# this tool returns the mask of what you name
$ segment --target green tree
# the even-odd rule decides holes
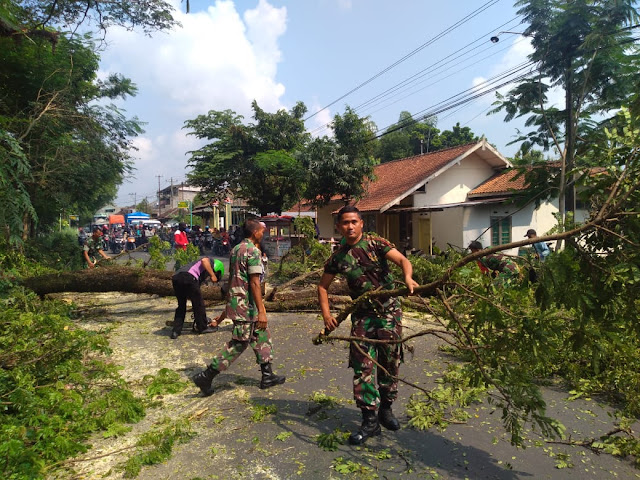
[[[252,107],[256,123],[242,124],[243,117],[230,110],[212,111],[185,122],[185,128],[192,130],[189,134],[201,139],[208,139],[210,143],[191,153],[189,164],[193,169],[188,178],[192,184],[203,188],[202,195],[209,200],[223,200],[230,189],[238,197],[246,199],[249,205],[264,215],[272,212],[279,213],[299,199],[304,182],[305,173],[294,154],[306,144],[309,138],[302,119],[306,111],[304,104],[299,102],[290,111],[280,110],[275,113],[264,112],[254,100]]]
[[[125,0],[114,2],[97,2],[89,0],[28,0],[20,2],[9,0],[0,4],[0,37],[18,38],[43,39],[54,45],[59,41],[61,29],[75,32],[81,25],[88,23],[104,33],[109,27],[118,26],[129,28],[137,27],[147,34],[156,31],[169,29],[179,25],[172,16],[173,8],[170,3],[160,0],[151,0],[143,2],[135,0]]]
[[[141,132],[138,120],[128,120],[115,106],[93,103],[100,99],[120,97],[135,93],[135,88],[130,81],[115,75],[102,82],[95,81],[99,58],[85,38],[68,39],[60,35],[55,52],[46,41],[18,42],[8,38],[0,38],[0,62],[4,67],[0,75],[0,128],[15,140],[28,161],[29,171],[22,179],[22,184],[28,195],[36,215],[24,219],[24,235],[35,226],[33,219],[38,218],[42,227],[53,224],[63,211],[88,215],[113,198],[118,185],[130,168],[131,137]]]
[[[466,144],[478,141],[478,137],[473,133],[469,127],[461,127],[458,122],[451,130],[440,131],[436,126],[438,118],[432,117],[419,121],[414,120],[409,112],[403,111],[400,115],[397,123],[389,127],[379,141],[376,152],[382,163],[419,154],[432,152],[447,148]]]
[[[304,197],[313,203],[320,205],[327,204],[332,197],[339,196],[346,202],[352,199],[360,198],[366,190],[366,182],[374,179],[373,169],[377,163],[373,155],[374,146],[372,140],[376,127],[369,119],[360,117],[348,106],[344,114],[335,116],[331,126],[334,131],[334,138],[324,137],[313,139],[299,155],[302,166],[308,172]]]
[[[136,211],[146,213],[150,213],[151,211],[151,207],[149,202],[146,197],[143,200],[138,203],[135,207]]]
[[[177,24],[171,15],[172,7],[162,0],[109,2],[95,2],[87,0],[30,0],[23,2],[8,0],[0,3],[0,149],[0,181],[6,189],[0,194],[12,208],[0,217],[0,222],[13,240],[25,237],[34,228],[36,218],[42,227],[52,224],[61,213],[70,212],[87,216],[114,197],[119,183],[130,168],[131,137],[141,132],[138,119],[127,119],[119,110],[104,100],[135,94],[135,87],[130,80],[114,75],[103,81],[96,79],[99,57],[91,34],[79,35],[78,30],[100,30],[102,40],[107,29],[114,25],[140,29],[146,33],[170,28]],[[16,222],[17,217],[22,219],[20,227]]]
[[[534,129],[521,135],[513,142],[521,142],[524,152],[535,145],[547,150],[552,147],[561,160],[559,188],[553,195],[559,197],[561,215],[575,209],[574,180],[576,169],[583,166],[581,156],[587,147],[591,131],[607,124],[620,106],[629,104],[638,86],[637,74],[639,65],[631,29],[637,27],[638,15],[635,0],[568,1],[564,0],[520,0],[515,4],[520,7],[518,12],[529,25],[523,33],[531,39],[534,51],[529,58],[536,65],[537,75],[522,81],[505,96],[498,96],[497,107],[493,112],[506,111],[505,122],[518,117],[527,117],[526,125]],[[564,91],[564,104],[558,107],[548,104],[549,92],[555,88]]]
[[[377,145],[376,154],[382,163],[394,160],[437,150],[441,148],[441,143],[439,139],[439,131],[436,127],[437,121],[436,117],[430,117],[421,121],[415,121],[409,112],[403,110],[399,116],[398,122],[387,129],[385,133],[379,140]]]
[[[4,206],[0,211],[0,225],[4,226],[4,233],[11,244],[15,244],[20,242],[25,219],[36,219],[37,215],[33,207],[26,185],[31,179],[29,162],[20,145],[10,133],[0,129],[0,203]]]
[[[448,148],[468,144],[479,140],[477,136],[475,136],[469,127],[461,127],[459,121],[452,128],[451,130],[446,130],[441,133],[439,137],[440,142],[439,144],[439,148]]]

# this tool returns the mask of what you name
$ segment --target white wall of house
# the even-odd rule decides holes
[[[558,212],[557,202],[553,203],[543,202],[536,210],[534,202],[529,204],[523,208],[509,204],[479,205],[465,208],[464,219],[463,245],[467,246],[470,242],[477,239],[486,247],[491,245],[490,217],[505,217],[511,215],[511,241],[523,240],[528,229],[533,228],[541,236],[555,225],[554,213]],[[505,250],[505,254],[518,255],[518,248]]]
[[[546,235],[552,228],[557,226],[557,221],[555,216],[559,211],[557,199],[554,199],[550,202],[546,202],[540,205],[538,209],[534,211],[531,228],[535,229],[539,237],[540,236]],[[526,229],[522,234],[526,233]]]
[[[330,204],[327,206],[319,207],[317,211],[317,216],[316,220],[318,224],[319,230],[319,236],[322,238],[330,238],[336,236],[334,225],[334,218],[332,212],[340,208],[335,204]]]
[[[452,245],[461,247],[465,246],[463,242],[463,221],[464,207],[446,208],[442,211],[431,212],[431,231],[433,239],[433,245],[442,250],[446,250],[449,242]]]
[[[430,181],[426,186],[426,194],[419,194],[414,200],[414,202],[425,202],[420,204],[414,203],[414,206],[421,206],[456,203],[464,202],[469,191],[475,188],[484,181],[492,176],[495,172],[491,166],[474,154],[469,155],[471,156],[465,158],[458,164],[454,165]]]

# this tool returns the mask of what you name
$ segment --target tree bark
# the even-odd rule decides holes
[[[49,293],[72,292],[107,292],[118,291],[130,293],[138,293],[155,294],[161,296],[174,296],[171,278],[174,272],[113,266],[104,268],[97,268],[78,271],[51,274],[23,279],[23,284],[41,296]],[[203,297],[208,300],[223,300],[222,289],[216,285],[204,285],[201,290]]]

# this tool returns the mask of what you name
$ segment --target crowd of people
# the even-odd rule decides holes
[[[209,251],[218,256],[225,256],[229,254],[232,247],[236,245],[241,239],[240,228],[233,226],[229,233],[225,228],[211,228],[207,226],[203,228],[197,225],[189,227],[186,223],[182,222],[174,226],[153,226],[142,223],[127,225],[118,224],[110,225],[97,225],[92,228],[89,235],[82,226],[78,230],[78,241],[80,246],[84,247],[92,236],[99,233],[100,239],[96,241],[91,250],[97,252],[97,248],[117,254],[124,250],[133,250],[141,246],[148,244],[151,238],[157,235],[160,239],[169,243],[172,252],[178,249],[185,250],[188,244],[192,244],[198,247],[201,254]]]

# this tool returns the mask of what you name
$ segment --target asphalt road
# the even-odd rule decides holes
[[[183,391],[154,398],[160,404],[148,410],[146,418],[121,438],[92,438],[93,448],[82,456],[90,461],[75,463],[81,478],[121,478],[119,467],[131,454],[130,447],[143,432],[189,418],[195,435],[189,442],[174,445],[171,458],[160,464],[143,468],[138,479],[375,479],[625,479],[640,478],[639,472],[629,460],[596,454],[584,448],[547,443],[530,428],[525,432],[527,449],[512,447],[501,423],[501,413],[485,402],[470,406],[471,419],[463,424],[452,424],[445,430],[418,430],[410,427],[405,405],[416,390],[402,383],[394,409],[404,427],[398,432],[385,431],[362,447],[336,443],[333,450],[322,448],[319,435],[340,434],[358,428],[361,413],[353,406],[351,372],[347,367],[347,345],[340,343],[313,346],[310,341],[322,326],[316,314],[268,314],[274,342],[274,371],[287,376],[286,384],[266,390],[259,390],[260,372],[250,349],[214,380],[215,394],[205,399],[189,380],[230,337],[230,326],[222,326],[217,333],[197,335],[186,332],[176,340],[170,340],[165,321],[172,318],[176,299],[112,293],[108,294],[65,294],[77,303],[92,305],[98,313],[81,322],[84,328],[110,328],[111,361],[122,366],[122,375],[144,396],[144,377],[166,367],[178,372],[188,385]],[[560,388],[544,388],[549,415],[561,421],[574,439],[596,436],[612,429],[608,407],[590,399],[568,400],[568,392]],[[437,338],[422,335],[413,341],[414,355],[407,355],[401,369],[402,377],[424,387],[434,386],[434,378],[455,360],[441,351]],[[405,318],[405,333],[410,334],[424,327],[421,319]],[[348,326],[343,323],[338,333],[348,334]]]

